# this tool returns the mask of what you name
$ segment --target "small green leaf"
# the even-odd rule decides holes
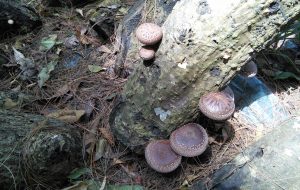
[[[42,38],[42,39],[40,43],[40,50],[43,51],[47,51],[51,49],[57,42],[56,43],[57,37],[57,35],[55,34],[51,34],[53,35],[50,35],[47,37]]]
[[[142,186],[138,185],[108,185],[107,190],[143,190],[144,188]]]
[[[82,175],[86,174],[91,173],[91,170],[88,168],[78,168],[74,170],[73,170],[68,177],[70,180],[75,180],[82,176]]]
[[[106,69],[102,67],[97,65],[88,65],[88,68],[90,72],[95,73],[102,71],[103,71]]]
[[[42,68],[42,69],[38,75],[38,84],[40,88],[45,85],[43,84],[50,78],[50,74],[54,69],[57,63],[57,61],[51,61],[47,66]]]
[[[299,78],[296,74],[289,72],[287,72],[279,71],[275,73],[275,75],[274,79],[277,80],[279,80],[277,79],[281,80],[289,78],[294,78],[299,81],[300,81],[300,76]]]

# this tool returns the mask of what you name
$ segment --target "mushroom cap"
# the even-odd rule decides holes
[[[157,43],[162,39],[163,33],[161,27],[153,23],[143,23],[137,28],[136,32],[136,36],[140,42],[146,45],[153,45]]]
[[[139,53],[140,57],[144,60],[150,60],[154,58],[155,56],[155,50],[151,47],[147,46],[143,46],[140,50]]]
[[[223,94],[224,93],[234,100],[234,93],[232,89],[228,86],[226,86],[225,89],[222,90]]]
[[[257,67],[256,63],[255,63],[252,61],[248,62],[241,68],[240,74],[242,75],[242,76],[250,78],[253,77],[257,74]]]
[[[220,120],[220,121],[228,119],[233,113],[235,109],[234,99],[223,92],[211,92],[204,95],[200,98],[199,104],[199,108],[201,112],[209,118],[215,120]]]
[[[145,157],[147,162],[150,167],[158,172],[163,173],[167,173],[173,171],[180,165],[182,157],[172,150],[169,140],[155,140],[151,142],[150,142],[145,149]]]
[[[197,156],[201,154],[206,150],[208,143],[208,136],[205,130],[201,125],[194,123],[189,123],[172,132],[170,138],[170,143],[173,150],[180,155],[187,157],[192,157]]]

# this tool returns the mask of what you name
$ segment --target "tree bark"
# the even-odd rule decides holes
[[[0,109],[0,185],[1,189],[24,189],[24,186],[34,189],[40,186],[50,189],[52,188],[57,189],[66,182],[67,175],[82,162],[82,154],[81,137],[79,131],[75,128],[62,122],[52,119],[48,119],[42,116],[8,111]]]
[[[223,87],[250,58],[253,53],[264,48],[281,29],[300,14],[300,2],[296,0],[231,0],[227,1],[205,0],[180,0],[162,26],[164,35],[154,62],[147,68],[137,56],[138,45],[133,45],[127,52],[125,62],[129,60],[133,63],[138,61],[138,66],[128,80],[124,88],[123,95],[120,102],[111,114],[110,123],[116,137],[123,143],[135,151],[141,153],[145,144],[151,139],[166,138],[176,128],[195,119],[198,114],[198,101],[203,94],[209,91],[216,91]],[[131,38],[136,40],[132,33]]]
[[[4,39],[12,35],[13,34],[20,34],[29,32],[33,29],[41,25],[42,23],[39,17],[35,11],[31,8],[17,1],[1,0],[0,1],[0,39]]]

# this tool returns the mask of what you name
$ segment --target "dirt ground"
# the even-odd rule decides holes
[[[57,8],[43,14],[43,28],[32,33],[8,39],[0,44],[10,61],[5,66],[6,72],[5,76],[1,76],[0,85],[0,91],[13,91],[34,95],[35,99],[32,103],[25,105],[19,105],[19,109],[26,112],[47,115],[57,112],[67,115],[66,110],[73,111],[84,110],[84,116],[72,120],[73,124],[81,128],[84,134],[84,138],[86,167],[92,169],[91,173],[83,175],[78,180],[94,179],[102,184],[130,184],[141,185],[148,189],[186,189],[197,180],[201,180],[211,174],[268,131],[268,130],[259,130],[254,126],[250,126],[242,122],[238,109],[233,117],[224,123],[216,123],[204,118],[199,118],[197,122],[207,129],[209,136],[209,147],[201,156],[193,158],[183,158],[181,166],[175,171],[169,174],[160,174],[149,168],[143,156],[133,154],[115,140],[110,130],[108,119],[117,95],[121,93],[127,78],[121,78],[114,75],[113,68],[117,51],[114,45],[115,41],[113,35],[107,43],[101,42],[96,34],[90,27],[88,20],[80,15],[80,11],[71,8]],[[300,108],[300,90],[299,81],[294,78],[275,80],[271,72],[277,69],[274,65],[283,64],[279,60],[269,63],[270,58],[266,56],[266,61],[259,66],[259,72],[257,77],[265,83],[286,107],[291,115],[295,115]],[[52,61],[57,61],[55,68],[50,74],[50,78],[46,80],[43,87],[39,87],[37,74],[22,80],[22,71],[16,61],[12,47],[14,47],[26,57],[33,61],[38,72]],[[57,35],[56,44],[50,49],[46,51],[40,51],[40,42],[46,37],[53,34]],[[67,41],[73,34],[78,40],[75,45],[71,43],[66,45]],[[89,65],[98,66],[95,68],[88,67]]]

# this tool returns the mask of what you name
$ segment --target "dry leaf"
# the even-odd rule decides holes
[[[99,130],[104,138],[108,141],[110,145],[114,145],[115,144],[113,135],[112,135],[111,131],[106,128],[102,128],[104,127],[100,128],[99,129]]]
[[[113,164],[111,165],[124,164],[125,164],[125,161],[119,160],[121,159],[113,158]]]
[[[54,95],[49,98],[50,99],[51,99],[63,96],[67,94],[68,92],[72,90],[73,92],[77,90],[77,89],[80,84],[80,82],[71,82],[69,83],[64,85],[60,88],[57,91]]]
[[[107,141],[105,139],[101,138],[100,138],[96,144],[96,148],[94,158],[93,160],[96,161],[103,157],[105,153],[107,144]]]
[[[83,138],[85,147],[87,147],[86,152],[91,155],[92,154],[97,140],[96,136],[98,128],[99,123],[101,118],[101,116],[99,113],[91,123],[89,126],[88,132],[84,134],[84,136]]]
[[[77,39],[81,42],[81,44],[87,45],[89,44],[100,45],[100,41],[96,38],[88,36],[87,36],[86,32],[87,34],[87,28],[80,28],[82,29],[77,29],[76,35]]]
[[[85,113],[85,111],[83,110],[58,110],[60,111],[53,112],[47,115],[46,116],[46,117],[53,118],[63,121],[67,123],[74,123],[78,121]]]
[[[110,54],[113,52],[111,50],[104,45],[102,45],[96,49],[100,52],[108,53]]]

